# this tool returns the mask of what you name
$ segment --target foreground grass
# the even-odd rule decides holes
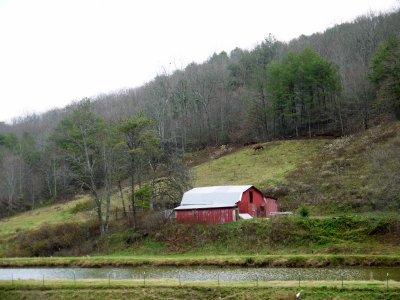
[[[294,299],[295,294],[301,291],[302,299],[398,299],[400,295],[400,282],[390,282],[387,290],[384,282],[374,281],[346,281],[343,285],[338,281],[302,281],[300,287],[298,281],[273,281],[215,282],[180,282],[176,280],[149,280],[145,281],[139,280],[80,280],[75,283],[71,281],[50,280],[45,282],[39,281],[0,281],[0,299],[7,299],[125,299],[157,299],[161,298],[170,299]]]
[[[215,257],[227,258],[227,264],[231,264],[229,257],[242,257],[247,258],[271,256],[277,257],[280,255],[298,257],[309,255],[307,264],[301,259],[293,263],[308,265],[321,264],[326,265],[343,263],[334,261],[334,257],[369,257],[361,262],[345,262],[349,265],[388,265],[386,257],[400,257],[400,249],[397,245],[399,230],[399,222],[395,215],[386,214],[379,216],[348,216],[317,218],[302,218],[298,217],[248,220],[221,225],[191,225],[177,224],[173,221],[163,224],[162,228],[151,229],[147,232],[137,231],[128,228],[124,220],[110,224],[110,233],[103,237],[99,237],[97,223],[66,223],[42,227],[36,230],[19,232],[14,238],[9,238],[4,257],[36,257],[88,255],[94,256],[109,255],[124,257],[156,257],[157,262],[159,257],[212,257],[213,262]],[[281,264],[292,264],[294,260],[285,258]],[[329,254],[330,259],[313,259]],[[273,262],[260,262],[268,265]],[[381,259],[376,257],[385,257],[385,261]]]
[[[179,255],[170,255],[166,256],[95,256],[73,257],[48,257],[26,258],[0,258],[0,267],[55,267],[59,266],[78,267],[129,266],[141,266],[145,265],[160,266],[259,266],[282,267],[327,267],[360,266],[378,266],[395,267],[400,266],[400,256],[396,255],[227,255],[215,256],[205,255],[201,256]]]

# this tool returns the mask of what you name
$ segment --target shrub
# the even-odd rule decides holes
[[[143,207],[149,207],[149,203],[151,194],[151,186],[148,184],[144,184],[141,188],[135,191],[136,205]]]
[[[49,256],[66,251],[71,249],[75,249],[75,253],[81,253],[83,249],[82,246],[90,239],[99,235],[98,225],[97,222],[77,223],[70,222],[70,223],[57,224],[53,225],[45,224],[38,229],[33,231],[19,231],[14,239],[13,246],[8,252],[6,256]],[[87,245],[85,245],[87,251]]]
[[[165,224],[166,220],[163,211],[150,211],[152,212],[147,212],[140,215],[139,217],[138,226],[140,230],[146,233],[153,233],[159,231]]]
[[[306,206],[301,206],[299,209],[299,215],[303,218],[308,218],[309,216],[310,211],[308,207]]]
[[[88,211],[94,209],[96,206],[95,202],[91,199],[86,201],[77,203],[76,205],[69,210],[71,212],[69,213],[75,214],[82,211]]]

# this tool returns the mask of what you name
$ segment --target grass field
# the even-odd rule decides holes
[[[301,163],[307,161],[312,160],[315,156],[330,141],[325,139],[316,139],[308,140],[303,140],[276,141],[263,144],[264,150],[255,151],[252,147],[248,147],[217,159],[213,159],[194,167],[192,170],[195,177],[194,186],[221,185],[237,185],[251,184],[260,187],[264,187],[273,184],[285,182],[286,175],[297,167]]]
[[[80,280],[75,283],[71,280],[67,281],[48,280],[44,282],[40,281],[0,281],[0,299],[6,299],[116,299],[245,299],[295,299],[296,293],[301,292],[301,299],[398,299],[400,295],[400,282],[390,282],[387,290],[385,282],[373,281],[347,281],[343,284],[339,281],[335,282],[319,281],[301,282],[300,288],[298,281],[276,281],[218,282],[188,282],[180,283],[176,280],[167,281],[151,280],[144,281],[140,280]]]
[[[125,255],[95,256],[51,257],[17,258],[0,258],[0,267],[61,267],[65,266],[72,267],[137,266],[149,265],[156,266],[237,266],[305,267],[374,266],[400,267],[400,255],[320,255],[310,254],[298,255],[294,254],[290,255],[211,255],[171,254],[169,255],[145,255],[139,256]]]
[[[59,203],[44,207],[18,214],[8,218],[4,218],[0,219],[0,237],[6,235],[12,234],[18,231],[35,229],[46,223],[51,224],[62,223],[68,221],[84,221],[88,217],[84,214],[74,213],[70,211],[77,205],[90,199],[88,195],[78,195],[73,200],[63,203]]]

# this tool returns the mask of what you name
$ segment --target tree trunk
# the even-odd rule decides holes
[[[97,207],[97,215],[99,224],[100,234],[102,237],[105,234],[103,224],[102,210],[101,203],[102,202],[99,198],[97,194],[98,193],[93,193],[95,198],[95,200]]]
[[[134,158],[132,158],[131,161],[131,199],[132,209],[133,223],[133,227],[136,228],[137,223],[136,219],[136,215],[135,198],[135,191],[134,187],[135,183],[135,178],[134,171],[135,173],[134,162]]]
[[[121,183],[121,181],[118,181],[118,186],[120,194],[120,197],[123,209],[123,216],[126,217],[127,213],[126,214],[126,209],[123,193]]]
[[[264,132],[263,136],[265,141],[268,137],[268,121],[266,111],[267,110],[266,101],[263,89],[261,87],[260,91],[262,106],[262,116]]]
[[[344,129],[342,115],[341,108],[340,99],[338,99],[338,115],[340,124],[341,132],[342,137],[344,133]]]
[[[57,159],[53,158],[53,173],[54,187],[53,198],[55,199],[57,196],[57,186],[56,169],[56,160]]]
[[[155,183],[155,179],[153,176],[151,183],[151,188],[150,195],[149,204],[150,210],[153,210],[154,208],[154,189]]]
[[[107,233],[108,231],[109,220],[110,214],[110,207],[111,195],[110,186],[109,186],[105,189],[107,190],[106,193],[106,212],[104,224],[104,233]]]

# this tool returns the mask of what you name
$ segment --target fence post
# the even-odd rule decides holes
[[[14,284],[13,281],[13,272],[12,275],[12,286]]]
[[[180,272],[178,276],[179,280],[179,286],[181,286],[181,279]]]
[[[387,292],[388,290],[388,283],[389,273],[386,274],[387,288]]]
[[[344,275],[342,273],[341,277],[342,281],[342,290],[343,288]]]
[[[218,287],[220,287],[220,275],[218,272],[217,276],[218,282]]]
[[[146,273],[144,271],[144,280],[143,278],[144,281],[143,282],[145,287],[146,281]]]
[[[108,275],[108,283],[110,287],[110,280],[111,272],[109,272]]]
[[[258,275],[256,275],[256,286],[259,287],[259,282]]]
[[[44,276],[43,274],[42,284],[44,287]]]
[[[300,288],[301,277],[299,272],[298,278],[299,286]]]

